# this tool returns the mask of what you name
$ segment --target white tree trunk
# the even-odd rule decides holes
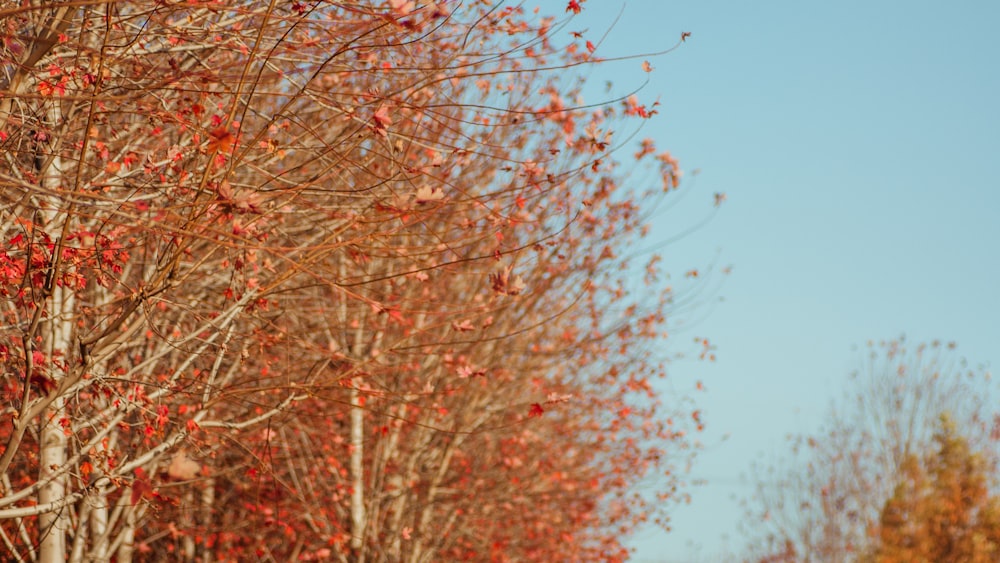
[[[201,493],[201,516],[200,523],[206,532],[211,529],[211,525],[213,521],[213,512],[215,505],[215,484],[214,479],[208,478],[205,483]],[[200,550],[200,559],[201,563],[211,563],[213,559],[213,554],[208,542],[203,541]]]
[[[100,494],[94,494],[88,498],[87,502],[91,503],[89,524],[93,545],[91,550],[92,556],[88,561],[91,563],[107,563],[110,561],[108,548],[108,511],[106,495]]]
[[[350,396],[351,402],[350,429],[351,441],[350,469],[352,481],[351,508],[351,548],[356,556],[355,562],[360,563],[364,562],[364,536],[366,520],[364,497],[363,455],[364,435],[363,421],[364,412],[360,402],[360,393],[356,387],[352,387]]]
[[[108,563],[110,559],[109,538],[109,501],[105,493],[95,491],[86,499],[89,506],[89,517],[87,521],[92,542],[91,553],[88,563]],[[104,474],[101,471],[95,470],[91,478],[95,478]],[[97,446],[99,450],[105,451],[103,442]]]
[[[66,462],[68,439],[59,423],[65,416],[64,400],[60,396],[42,413],[40,434],[39,481],[46,484],[39,491],[39,505],[62,500],[66,495],[66,474],[54,475]],[[70,525],[68,506],[53,512],[42,513],[39,517],[39,563],[63,563],[67,560],[66,535]],[[67,352],[71,350],[73,297],[72,293],[57,286],[53,292],[53,329],[48,354],[51,359],[54,351]],[[59,376],[53,369],[48,375],[57,381]]]
[[[192,532],[196,524],[195,501],[195,491],[190,487],[185,491],[181,506],[187,508],[181,512],[180,524],[182,529],[188,531],[181,539],[182,547],[180,551],[181,560],[187,563],[193,563],[196,559],[196,547],[194,535]]]
[[[66,496],[67,474],[55,475],[67,461],[68,439],[60,422],[65,416],[65,400],[60,396],[40,416],[39,482],[44,484],[38,494],[39,505],[59,501]],[[75,297],[71,289],[66,289],[55,283],[59,271],[50,271],[47,282],[52,291],[50,313],[45,342],[49,366],[47,377],[57,384],[65,376],[53,364],[58,355],[68,362],[72,356],[72,346]],[[67,559],[66,539],[70,524],[68,506],[53,512],[42,513],[39,517],[39,563],[64,563]],[[54,151],[55,155],[42,171],[42,185],[54,194],[63,189],[63,161],[58,155],[59,142],[51,132],[46,147],[39,147],[36,158],[41,159]],[[52,215],[46,218],[45,230],[52,240],[60,240],[65,222],[71,219],[67,216],[60,217],[64,204],[57,199],[52,202]],[[59,104],[51,104],[47,117],[50,126],[54,131],[59,127],[62,115]],[[59,257],[54,255],[50,257],[50,267],[56,269],[60,264]],[[43,393],[49,390],[38,390]]]
[[[137,518],[136,515],[137,507],[127,507],[125,510],[125,522],[124,529],[121,533],[122,540],[117,550],[116,557],[116,563],[131,563],[133,557],[135,545],[135,534]],[[123,493],[125,495],[131,495],[131,489],[127,488]]]

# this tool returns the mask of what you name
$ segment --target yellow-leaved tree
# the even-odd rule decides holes
[[[868,560],[877,563],[928,562],[985,563],[1000,560],[1000,499],[989,491],[992,477],[982,455],[973,450],[949,415],[940,417],[938,432],[934,435],[935,449],[921,459],[911,454],[902,465],[894,493],[885,503],[879,521],[872,534],[876,545]]]
[[[996,519],[989,495],[1000,465],[1000,419],[992,399],[995,386],[989,372],[955,355],[955,345],[936,342],[911,346],[902,339],[871,344],[859,370],[851,376],[842,399],[834,402],[824,423],[816,432],[790,437],[791,454],[772,465],[754,468],[758,475],[756,494],[748,502],[747,545],[740,559],[752,563],[855,563],[859,561],[900,562],[998,561],[1000,553],[986,549],[994,536],[982,534]],[[976,550],[955,553],[985,553],[986,559],[938,557],[937,553],[952,553],[952,545],[978,541]]]

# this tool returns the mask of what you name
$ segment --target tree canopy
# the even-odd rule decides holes
[[[980,454],[971,450],[967,439],[961,436],[954,420],[943,414],[934,438],[936,451],[926,452],[922,457],[912,453],[903,463],[893,494],[885,503],[878,522],[872,531],[876,546],[867,560],[878,563],[914,562],[950,562],[987,563],[1000,559],[1000,498],[990,493],[996,484],[996,477]]]
[[[238,560],[546,561],[624,559],[626,535],[647,520],[667,528],[671,504],[685,497],[679,469],[695,451],[701,415],[686,397],[657,397],[651,382],[666,375],[666,356],[660,351],[677,293],[698,271],[669,284],[646,222],[657,201],[678,189],[682,171],[670,153],[633,136],[656,112],[656,103],[636,95],[586,105],[576,69],[600,63],[594,38],[569,26],[581,3],[571,2],[555,17],[488,0],[455,3],[217,0],[114,2],[7,2],[1,9],[0,196],[1,391],[5,404],[0,421],[0,545],[6,559],[23,561]],[[647,276],[641,283],[628,273],[644,266]],[[639,80],[652,66],[634,61]],[[653,476],[651,491],[635,486]]]

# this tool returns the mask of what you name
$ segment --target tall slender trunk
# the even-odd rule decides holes
[[[211,545],[204,536],[207,535],[212,528],[213,516],[213,512],[215,508],[215,480],[210,478],[205,481],[200,497],[201,509],[200,525],[203,531],[203,537],[199,553],[201,563],[211,563],[213,559],[213,553]]]
[[[87,560],[88,563],[108,563],[110,559],[109,536],[109,500],[106,494],[95,490],[85,501],[90,504],[88,522],[92,546],[90,551],[91,555]],[[103,474],[99,469],[91,475],[95,478]],[[102,442],[97,447],[101,452],[106,449]]]
[[[134,506],[125,507],[125,521],[121,535],[121,542],[116,552],[116,563],[131,563],[135,549],[135,535],[138,518],[137,517],[138,507]],[[131,488],[126,488],[123,492],[124,495],[131,495]]]
[[[196,514],[195,509],[195,492],[192,486],[187,488],[181,502],[181,507],[186,509],[181,512],[179,525],[185,532],[181,539],[180,559],[186,563],[193,563],[196,559],[197,553],[195,539]]]
[[[93,543],[91,551],[92,555],[88,560],[89,563],[108,563],[110,560],[108,548],[108,520],[109,516],[106,495],[100,494],[94,494],[88,498],[87,502],[91,503],[90,516],[88,521]]]
[[[68,439],[60,423],[66,415],[64,398],[59,397],[40,416],[39,482],[44,484],[38,493],[39,504],[59,501],[67,495],[67,474],[55,475],[67,461]],[[71,290],[54,283],[60,272],[50,271],[47,283],[51,289],[51,303],[45,352],[50,366],[47,376],[57,384],[65,375],[56,368],[55,361],[60,356],[66,363],[69,370],[72,345],[75,296]],[[39,563],[64,563],[67,559],[67,533],[70,527],[68,507],[39,515]],[[57,193],[63,189],[63,163],[59,155],[59,141],[50,134],[47,150],[39,148],[35,159],[40,161],[51,151],[54,155],[42,171],[42,185],[52,193]],[[52,241],[62,236],[64,222],[72,220],[68,215],[60,219],[63,203],[57,200],[52,204],[52,215],[45,218],[45,228]],[[46,117],[52,130],[59,128],[62,115],[59,104],[52,104]],[[50,259],[50,268],[59,268],[60,262],[54,251]]]
[[[39,482],[45,483],[39,492],[39,503],[43,504],[58,501],[65,498],[67,485],[66,474],[54,475],[66,463],[68,439],[60,422],[66,415],[64,399],[60,396],[41,415],[39,470]],[[56,511],[44,513],[39,516],[39,563],[64,563],[67,557],[66,544],[66,535],[70,527],[68,506]],[[53,295],[53,332],[48,351],[49,358],[54,358],[54,351],[69,351],[72,328],[71,318],[74,299],[72,293],[56,286]],[[54,379],[58,377],[54,369],[50,374]]]
[[[354,563],[363,563],[366,555],[364,547],[367,522],[364,491],[364,415],[363,400],[357,387],[357,382],[352,382],[349,395],[350,403],[350,455],[349,466],[351,485],[350,512],[351,520],[351,535],[350,546],[351,558]],[[349,345],[350,356],[356,361],[360,361],[364,354],[364,329],[362,323],[358,323],[353,332],[353,341]],[[339,294],[339,321],[342,326],[348,326],[346,301],[343,294]],[[338,268],[341,279],[346,277],[345,264],[342,260]],[[345,343],[350,342],[350,338],[345,335]],[[331,336],[331,347],[335,344]]]
[[[351,548],[357,563],[364,563],[364,535],[366,520],[364,500],[363,451],[364,441],[364,433],[363,421],[364,413],[361,403],[360,393],[356,387],[352,387],[350,397],[351,406],[350,423],[351,446],[350,463],[350,469],[352,482],[351,505]]]

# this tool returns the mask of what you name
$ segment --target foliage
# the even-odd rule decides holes
[[[909,347],[903,339],[869,345],[863,369],[853,374],[845,400],[834,404],[823,428],[815,434],[792,437],[792,458],[758,470],[756,495],[749,502],[746,529],[751,545],[744,559],[754,561],[854,561],[872,548],[871,532],[880,520],[885,503],[893,496],[896,480],[913,457],[931,449],[935,443],[939,418],[949,412],[961,425],[963,437],[982,457],[983,471],[990,476],[997,470],[996,425],[992,416],[990,374],[981,369],[970,369],[954,353],[955,345],[934,343]]]
[[[960,436],[954,422],[945,414],[934,437],[937,452],[929,452],[922,461],[914,454],[904,460],[894,493],[885,503],[878,523],[872,533],[876,546],[868,560],[879,563],[914,562],[955,562],[986,563],[1000,559],[1000,499],[989,494],[995,478],[981,456],[971,451],[967,440]]]
[[[645,140],[627,165],[616,158],[629,135],[657,112],[635,97],[584,107],[571,69],[598,63],[593,43],[579,32],[556,44],[567,23],[494,3],[264,2],[245,0],[30,3],[2,10],[0,141],[6,166],[0,173],[0,266],[2,383],[0,537],[9,559],[49,561],[208,560],[616,560],[628,556],[621,539],[647,519],[666,527],[670,503],[682,497],[678,466],[692,454],[700,415],[681,396],[662,406],[650,383],[667,372],[659,347],[676,295],[651,256],[645,286],[628,281],[632,247],[645,236],[644,213],[679,185],[680,171],[672,156]],[[638,494],[635,484],[657,474],[655,495]]]

